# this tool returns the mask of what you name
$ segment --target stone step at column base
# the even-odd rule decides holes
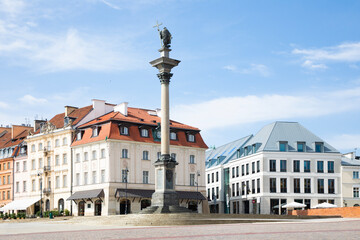
[[[142,210],[139,214],[150,214],[167,213],[192,213],[192,211],[184,207],[183,207],[176,205],[172,205],[170,206],[151,206]]]

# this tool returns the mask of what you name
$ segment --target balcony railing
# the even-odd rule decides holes
[[[44,188],[43,191],[44,194],[50,194],[51,192],[51,188]]]
[[[44,172],[52,171],[51,170],[51,166],[44,166]]]

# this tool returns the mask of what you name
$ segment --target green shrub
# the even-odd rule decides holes
[[[67,209],[64,210],[65,216],[69,216],[70,215],[70,211]]]

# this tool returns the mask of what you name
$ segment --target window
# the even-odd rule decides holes
[[[51,150],[51,142],[49,140],[47,143],[47,149],[48,151]]]
[[[59,147],[60,145],[60,141],[61,140],[57,139],[55,141],[55,147]]]
[[[25,161],[23,161],[23,171],[27,171],[27,162]]]
[[[78,186],[80,185],[80,173],[76,173],[76,178],[75,185]]]
[[[235,178],[235,167],[232,167],[232,178]]]
[[[239,166],[236,166],[236,177],[239,177]]]
[[[300,193],[300,179],[299,178],[295,178],[294,181],[294,193]]]
[[[212,173],[212,183],[214,183],[214,173]]]
[[[88,172],[85,172],[84,175],[84,185],[87,185],[88,183]]]
[[[216,196],[215,196],[217,200],[219,197],[219,187],[216,187]]]
[[[148,184],[149,182],[149,171],[143,171],[143,182],[144,184]]]
[[[20,163],[18,161],[16,164],[16,172],[19,172],[20,170]]]
[[[257,164],[257,172],[260,172],[260,161],[257,161],[256,166]]]
[[[31,169],[34,170],[36,169],[35,163],[35,159],[32,159],[31,164]]]
[[[67,138],[65,136],[63,139],[63,146],[66,146],[67,144]]]
[[[287,142],[280,142],[279,145],[279,150],[282,152],[286,152],[287,150]]]
[[[61,177],[57,176],[55,178],[55,187],[57,190],[60,186],[60,178]]]
[[[270,172],[276,172],[276,160],[270,160]]]
[[[230,196],[234,197],[235,195],[235,183],[233,183],[232,186],[231,191],[232,189],[232,195]]]
[[[56,155],[55,158],[55,165],[57,166],[60,164],[59,161],[60,163],[59,159],[59,155]]]
[[[92,153],[92,160],[96,160],[97,158],[97,154],[96,150],[93,150]]]
[[[122,158],[128,158],[128,149],[122,149]]]
[[[77,131],[76,138],[77,141],[81,140],[82,136],[82,132],[80,130],[78,133]]]
[[[236,183],[236,196],[239,196],[240,194],[240,192],[239,189],[240,191],[239,187],[239,183]]]
[[[122,169],[122,182],[124,183],[128,182],[128,170],[126,169]]]
[[[88,152],[84,152],[84,161],[88,161]]]
[[[255,162],[252,162],[252,174],[256,173],[255,172]]]
[[[321,143],[317,142],[319,143],[315,143],[315,152],[323,152],[323,143]]]
[[[95,127],[94,129],[93,127],[92,136],[93,137],[97,137],[99,134],[99,127]]]
[[[63,175],[63,188],[66,188],[67,186],[67,175]]]
[[[297,151],[300,152],[305,152],[305,143],[301,142],[298,142],[297,145]]]
[[[43,149],[43,145],[44,144],[40,143],[38,145],[38,151],[42,151]]]
[[[124,126],[121,126],[120,129],[120,134],[123,135],[129,135],[128,127]]]
[[[293,163],[293,171],[296,172],[300,172],[300,160],[294,160]]]
[[[310,161],[309,160],[305,160],[304,163],[304,172],[310,172],[311,170],[310,165]]]
[[[176,153],[171,153],[171,159],[174,161],[176,161]]]
[[[149,152],[147,151],[143,151],[143,155],[142,159],[145,160],[149,160],[148,155],[149,157]]]
[[[77,163],[80,162],[80,153],[77,153],[76,155],[76,159],[75,160]]]
[[[149,137],[149,134],[148,129],[141,129],[141,137]]]
[[[249,181],[246,181],[246,188],[247,194],[250,194],[250,186]]]
[[[36,189],[36,184],[34,178],[32,181],[32,191],[35,191]]]
[[[334,161],[328,161],[328,173],[334,173]]]
[[[92,184],[96,184],[97,182],[97,175],[96,171],[93,171],[92,174]]]
[[[307,193],[311,193],[311,179],[304,179],[304,192]]]
[[[35,145],[33,143],[31,146],[31,152],[35,152]]]
[[[105,170],[101,170],[101,182],[104,183],[105,181]]]
[[[335,185],[334,187],[335,180],[333,179],[328,179],[328,193],[330,194],[334,194],[335,192]]]
[[[161,152],[157,152],[157,159],[160,159],[161,157]]]
[[[188,134],[187,137],[188,142],[195,142],[195,135],[193,134]]]
[[[190,155],[190,159],[189,159],[191,164],[194,164],[195,162],[195,156],[194,155]]]
[[[246,175],[245,174],[245,170],[244,165],[241,166],[242,170],[242,176]]]
[[[3,185],[6,185],[6,176],[3,176]]]
[[[246,164],[246,175],[249,175],[249,164]]]
[[[67,154],[65,154],[67,153],[63,154],[63,164],[67,164]]]
[[[7,178],[7,184],[11,184],[10,179],[10,175],[8,175]]]
[[[211,199],[210,192],[210,188],[208,188],[207,191],[207,197],[209,201]]]
[[[324,179],[319,179],[317,180],[318,184],[318,193],[324,193]]]
[[[101,149],[101,158],[105,158],[105,149]]]
[[[281,178],[280,181],[280,187],[281,193],[286,193],[287,191],[287,179],[285,178]]]
[[[27,190],[27,182],[25,181],[23,181],[23,192],[26,192]]]
[[[355,198],[359,198],[359,187],[354,187],[353,190],[353,197]]]
[[[270,193],[276,193],[276,178],[270,178]]]
[[[216,182],[220,181],[219,180],[219,172],[216,172]]]
[[[353,179],[359,179],[359,172],[357,171],[353,171]]]
[[[177,140],[177,133],[175,132],[171,132],[170,135],[170,140]]]
[[[324,162],[322,161],[317,161],[317,172],[319,173],[323,173],[324,171]]]
[[[11,169],[10,164],[10,162],[8,162],[7,165],[7,169]]]
[[[16,182],[16,193],[19,193],[19,182]]]
[[[39,168],[43,168],[43,162],[42,158],[39,158],[38,162],[39,160]]]
[[[210,183],[210,174],[207,174],[208,183]]]
[[[280,160],[280,171],[282,172],[286,172],[287,170],[287,160]]]
[[[255,179],[253,179],[252,182],[252,193],[255,194],[256,192]]]
[[[260,178],[258,178],[257,181],[257,193],[260,193]]]

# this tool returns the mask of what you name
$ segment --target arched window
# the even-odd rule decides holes
[[[62,213],[64,210],[64,199],[60,198],[62,199],[59,199],[58,204],[58,209],[59,213]]]
[[[46,201],[46,206],[45,211],[50,211],[50,202],[48,198]]]

